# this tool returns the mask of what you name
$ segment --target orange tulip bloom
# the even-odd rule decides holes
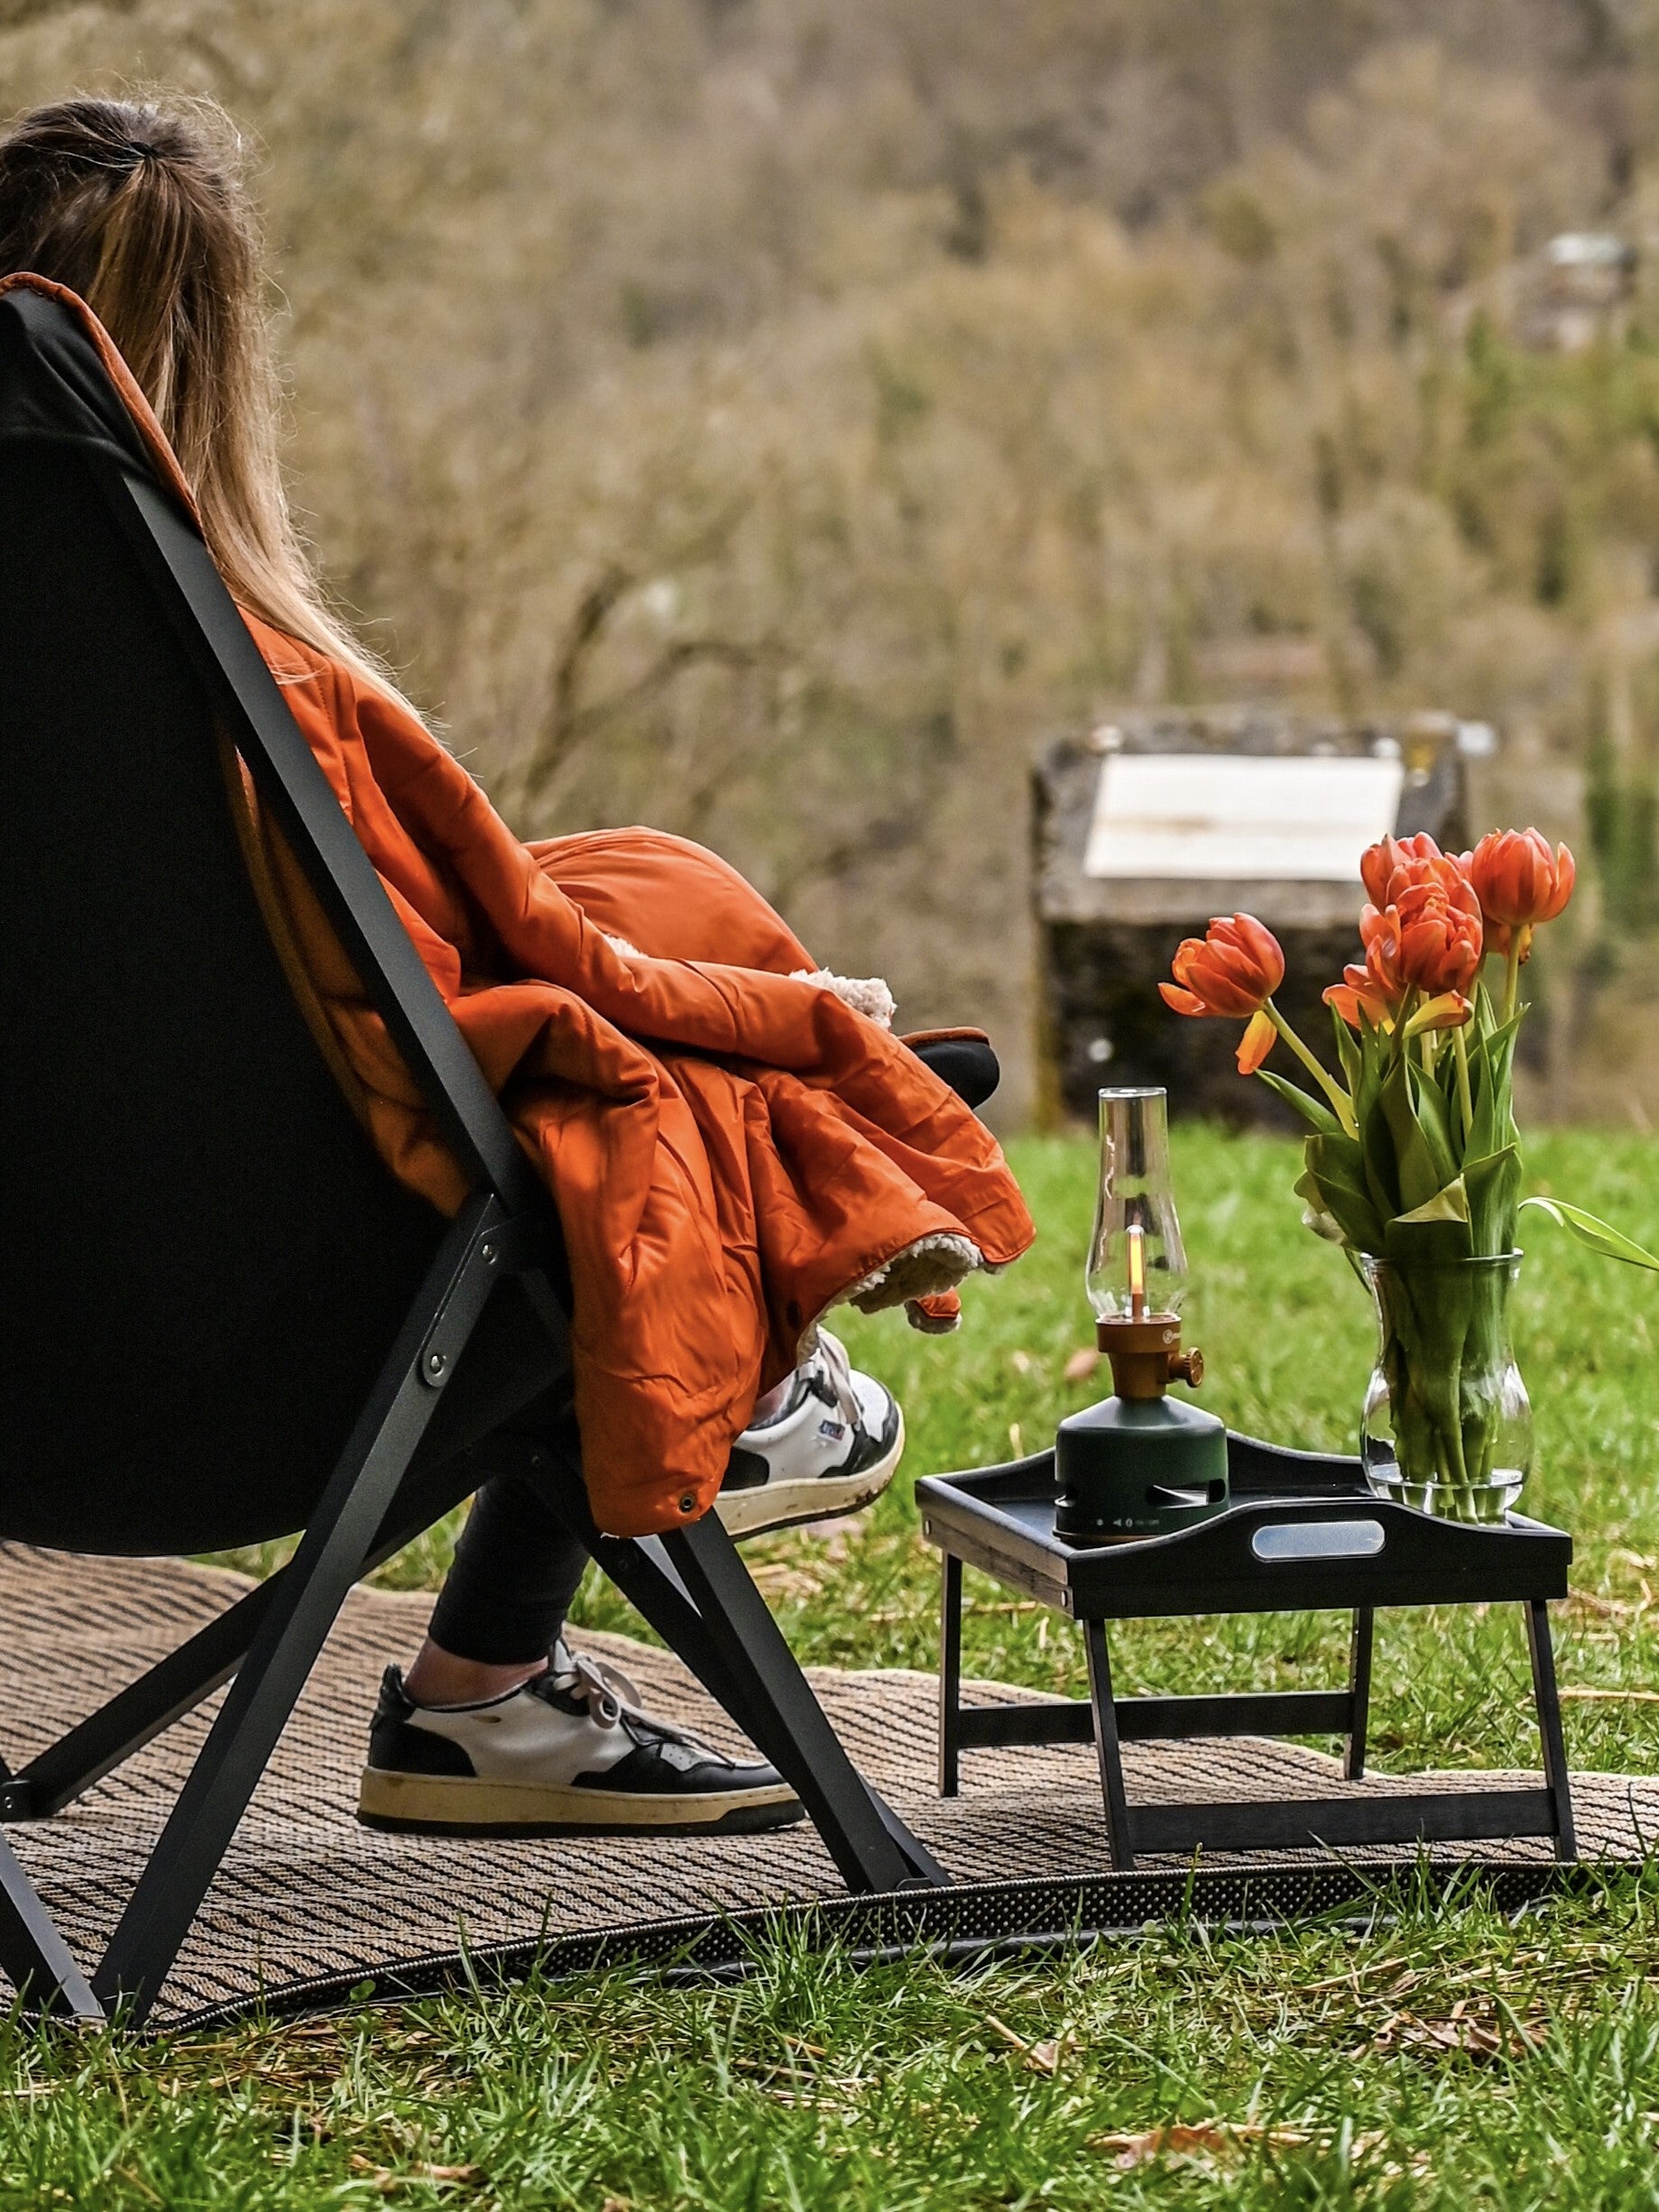
[[[1338,1121],[1350,1136],[1355,1133],[1352,1102],[1271,1003],[1286,974],[1285,954],[1276,937],[1254,917],[1240,914],[1212,919],[1204,938],[1183,940],[1173,959],[1175,983],[1159,983],[1160,993],[1172,1009],[1189,1017],[1249,1018],[1236,1056],[1240,1074],[1258,1073],[1281,1036],[1323,1090]]]
[[[1408,1037],[1429,1031],[1440,1031],[1459,1028],[1469,1023],[1473,1012],[1472,1002],[1460,992],[1450,991],[1423,1001],[1407,1022],[1406,1033]]]
[[[1408,853],[1398,845],[1399,859],[1390,862],[1387,885],[1392,896],[1387,907],[1366,906],[1359,924],[1366,954],[1364,965],[1345,968],[1343,983],[1329,988],[1323,997],[1350,1027],[1359,1028],[1361,1009],[1373,1027],[1391,1028],[1407,995],[1418,992],[1447,1008],[1464,1003],[1482,958],[1484,935],[1479,900],[1460,863],[1436,851]],[[1445,1019],[1416,1026],[1458,1027],[1468,1015],[1447,1011]],[[1367,861],[1384,848],[1373,846]]]
[[[1479,967],[1483,947],[1483,920],[1473,887],[1455,866],[1444,859],[1424,864],[1424,877],[1396,889],[1396,896],[1386,908],[1366,908],[1360,917],[1360,931],[1370,976],[1397,1005],[1413,990],[1433,997],[1447,992],[1467,993]]]
[[[1171,963],[1177,982],[1158,985],[1163,998],[1176,1012],[1192,1017],[1249,1018],[1236,1059],[1240,1074],[1253,1074],[1267,1058],[1279,1032],[1267,1006],[1286,975],[1285,958],[1277,938],[1253,917],[1243,914],[1212,919],[1204,938],[1184,940]]]
[[[1425,832],[1402,840],[1389,835],[1367,849],[1360,860],[1361,877],[1370,903],[1380,909],[1393,903],[1396,881],[1401,887],[1416,879],[1423,863],[1442,861],[1445,857],[1434,839]]]
[[[1487,923],[1487,949],[1506,956],[1511,952],[1514,932],[1520,931],[1520,959],[1529,958],[1532,929],[1558,917],[1570,899],[1577,873],[1572,855],[1563,843],[1553,849],[1535,828],[1521,832],[1489,833],[1464,860]]]
[[[1334,1007],[1344,1022],[1356,1030],[1361,1028],[1361,1010],[1372,1028],[1392,1028],[1398,1005],[1372,976],[1368,966],[1350,964],[1344,968],[1342,983],[1328,987],[1323,994],[1323,1003]]]
[[[1282,949],[1271,932],[1249,915],[1212,919],[1204,939],[1186,938],[1176,950],[1172,964],[1175,983],[1160,983],[1159,990],[1166,1003],[1184,1016],[1247,1018],[1259,1013],[1285,979],[1286,966]]]
[[[1263,1009],[1252,1017],[1242,1036],[1236,1052],[1236,1063],[1239,1072],[1245,1075],[1254,1074],[1265,1063],[1277,1039],[1278,1030],[1271,1014]]]

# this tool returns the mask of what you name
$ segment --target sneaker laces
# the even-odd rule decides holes
[[[540,1680],[564,1694],[573,1695],[584,1701],[591,1722],[604,1730],[620,1725],[637,1744],[652,1737],[674,1742],[710,1758],[726,1758],[689,1731],[645,1710],[638,1685],[618,1666],[570,1648],[561,1638],[553,1662]]]
[[[856,1428],[862,1424],[863,1409],[853,1383],[853,1370],[848,1353],[840,1341],[827,1331],[820,1331],[817,1349],[814,1362],[823,1372],[834,1394],[834,1402],[851,1425]]]

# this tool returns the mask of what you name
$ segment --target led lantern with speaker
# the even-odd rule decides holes
[[[1056,1435],[1057,1535],[1074,1544],[1094,1544],[1166,1535],[1226,1511],[1230,1500],[1226,1431],[1216,1416],[1166,1395],[1174,1379],[1196,1387],[1203,1376],[1201,1352],[1182,1348],[1180,1311],[1187,1283],[1185,1255],[1171,1184],[1166,1092],[1160,1089],[1101,1090],[1101,1178],[1086,1277],[1100,1346],[1113,1370],[1114,1396],[1062,1422]]]

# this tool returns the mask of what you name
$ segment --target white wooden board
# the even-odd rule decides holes
[[[1083,871],[1092,878],[1285,880],[1358,884],[1362,850],[1395,828],[1404,779],[1403,763],[1392,759],[1197,754],[1113,754],[1101,767]]]

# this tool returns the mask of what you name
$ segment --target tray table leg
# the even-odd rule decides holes
[[[1544,1779],[1554,1807],[1555,1823],[1554,1849],[1557,1860],[1572,1864],[1578,1857],[1571,1795],[1546,1600],[1535,1599],[1525,1604],[1527,1636],[1542,1743]]]
[[[1374,1610],[1368,1606],[1354,1608],[1350,1643],[1349,1692],[1350,1711],[1349,1730],[1344,1740],[1343,1777],[1353,1782],[1363,1778],[1366,1760],[1373,1646]]]
[[[1111,1860],[1115,1871],[1133,1871],[1135,1866],[1104,1622],[1089,1618],[1083,1624],[1097,1747]]]
[[[963,1599],[963,1562],[948,1551],[942,1553],[942,1581],[938,1767],[940,1797],[954,1797],[960,1792],[960,1700]]]

